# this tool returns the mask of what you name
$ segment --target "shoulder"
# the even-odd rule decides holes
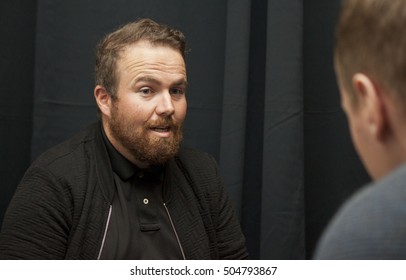
[[[95,136],[97,132],[100,128],[100,124],[94,123],[70,138],[59,144],[49,149],[40,155],[33,163],[31,167],[35,168],[39,168],[52,169],[52,167],[57,167],[61,164],[65,165],[61,168],[66,168],[66,162],[70,162],[74,165],[79,163],[81,159],[85,158],[89,150],[90,150],[89,143],[91,143],[95,140]]]
[[[406,210],[404,206],[406,199],[406,166],[403,166],[378,182],[366,186],[347,201],[332,220],[321,239],[316,254],[316,258],[325,259],[387,259],[406,258],[406,241],[403,240],[406,235],[406,229],[403,222],[406,218]]]
[[[205,152],[190,148],[186,147],[182,147],[179,152],[175,159],[176,165],[187,178],[200,186],[209,186],[209,188],[221,186],[222,184],[222,180],[217,163],[213,156]]]
[[[182,146],[179,151],[178,156],[182,158],[189,159],[198,159],[209,160],[213,160],[213,156],[205,152],[195,149],[188,147]]]
[[[194,149],[187,147],[182,147],[179,151],[178,155],[177,156],[177,160],[181,162],[185,167],[194,169],[203,170],[212,170],[217,169],[217,163],[213,156],[205,152],[204,152]]]
[[[214,157],[208,153],[187,147],[182,147],[179,152],[175,159],[176,164],[182,171],[186,175],[192,180],[203,183],[206,182],[212,182],[222,180],[220,177],[218,164]]]
[[[98,124],[93,124],[65,141],[49,149],[43,153],[36,159],[34,161],[25,173],[19,185],[31,185],[35,183],[35,185],[48,184],[54,185],[58,182],[60,183],[64,182],[64,185],[69,185],[73,182],[84,181],[89,175],[89,171],[97,161],[93,158],[95,157],[94,144],[97,133],[100,128]]]
[[[96,178],[95,173],[89,172],[94,170],[94,165],[98,162],[89,155],[93,153],[92,143],[94,140],[98,125],[92,125],[85,129],[66,141],[51,148],[39,156],[26,171],[17,188],[13,200],[24,203],[34,197],[44,197],[40,201],[53,200],[57,203],[70,199],[70,196],[79,194],[82,197],[86,187],[89,182],[95,182]]]

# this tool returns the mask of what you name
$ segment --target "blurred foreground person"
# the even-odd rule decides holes
[[[350,199],[335,216],[320,241],[315,255],[316,259],[406,259],[406,88],[406,38],[404,34],[406,26],[406,0],[346,0],[343,4],[336,35],[335,68],[341,95],[342,106],[347,116],[354,145],[374,182],[366,186]]]

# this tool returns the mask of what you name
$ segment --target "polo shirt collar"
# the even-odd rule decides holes
[[[103,139],[105,143],[110,159],[113,171],[123,180],[125,181],[127,180],[135,174],[139,174],[142,173],[142,170],[133,164],[128,160],[120,153],[119,153],[111,143],[106,135],[103,125],[102,128]]]

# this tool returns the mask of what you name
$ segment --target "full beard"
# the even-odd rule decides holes
[[[175,121],[170,117],[160,118],[159,120],[152,122],[148,122],[142,127],[137,126],[129,122],[119,115],[118,110],[112,113],[109,123],[109,127],[113,137],[115,137],[132,155],[136,159],[141,162],[147,163],[150,165],[162,165],[172,158],[178,153],[179,147],[183,137],[183,126]],[[154,135],[150,135],[151,127],[164,126],[170,127],[172,134],[170,137],[166,138],[159,137]]]

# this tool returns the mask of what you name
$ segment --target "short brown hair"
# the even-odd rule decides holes
[[[112,97],[116,96],[117,77],[116,74],[116,63],[120,57],[120,53],[128,46],[143,40],[147,41],[153,45],[159,45],[168,46],[179,51],[181,55],[185,58],[185,37],[181,31],[173,29],[165,25],[159,24],[150,19],[141,19],[134,22],[128,23],[115,31],[105,36],[99,43],[96,50],[95,77],[95,84],[103,86]]]
[[[335,63],[336,71],[340,78],[345,88],[352,96],[353,101],[356,103],[352,88],[352,76],[358,72],[361,72],[369,76],[374,80],[378,82],[384,87],[390,90],[406,101],[406,37],[404,34],[406,26],[406,0],[344,0],[336,32]]]

